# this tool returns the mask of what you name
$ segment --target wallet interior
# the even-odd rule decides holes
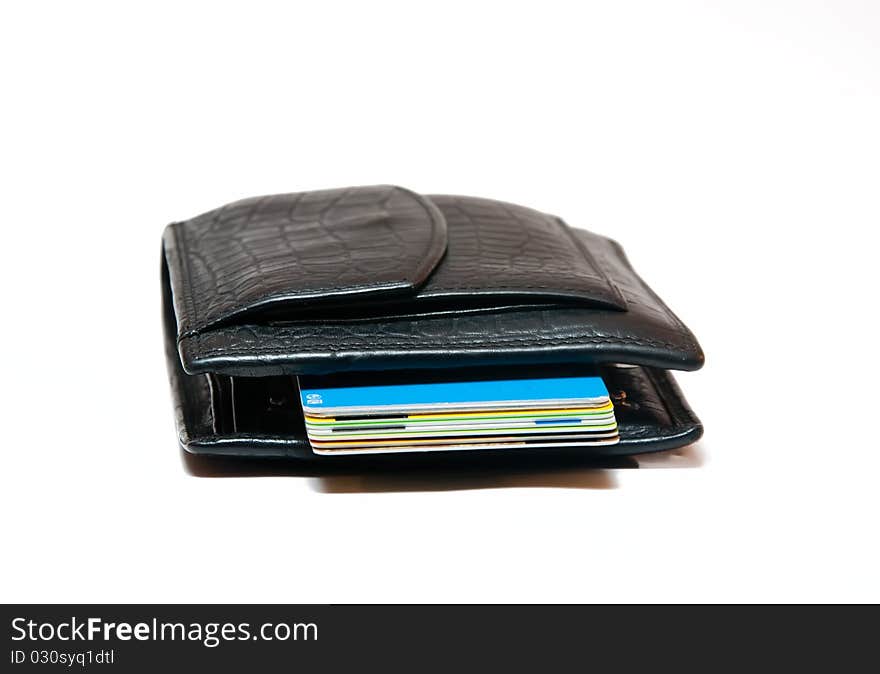
[[[345,461],[345,457],[318,456],[310,450],[297,393],[295,375],[394,370],[414,373],[427,369],[555,367],[575,370],[585,364],[598,367],[614,403],[621,441],[616,445],[571,448],[579,453],[628,454],[686,445],[699,437],[703,428],[686,403],[669,370],[700,368],[704,357],[692,334],[633,271],[617,243],[589,232],[571,229],[558,218],[518,206],[476,198],[418,195],[402,188],[382,186],[248,199],[169,227],[163,240],[163,285],[167,352],[182,447],[196,453],[253,456],[281,456],[324,461]]]

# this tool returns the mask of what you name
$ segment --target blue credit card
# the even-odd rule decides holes
[[[300,390],[302,406],[307,414],[323,416],[332,415],[446,412],[453,410],[483,410],[585,407],[598,405],[608,401],[608,391],[600,376],[572,376],[562,377],[452,381],[434,381],[425,383],[381,384],[368,384],[343,386],[323,385],[320,377],[300,377]]]

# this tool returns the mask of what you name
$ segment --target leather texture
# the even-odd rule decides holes
[[[703,430],[666,369],[699,369],[704,357],[695,337],[633,270],[617,242],[567,225],[556,217],[521,206],[473,197],[419,195],[395,186],[349,188],[247,199],[165,228],[163,274],[167,350],[181,444],[189,451],[214,454],[281,456],[326,461],[310,453],[296,399],[290,399],[293,375],[347,371],[600,363],[609,389],[616,388],[621,443],[607,448],[577,447],[577,451],[617,454],[665,449],[693,442]]]
[[[274,304],[348,295],[351,302],[368,295],[404,293],[422,284],[446,251],[446,222],[432,202],[401,187],[381,186],[275,195],[241,200],[168,228],[164,242],[178,282],[175,296],[179,330],[183,333],[194,332]]]

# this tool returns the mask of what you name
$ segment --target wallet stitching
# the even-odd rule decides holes
[[[668,342],[646,338],[639,338],[622,336],[610,337],[585,335],[563,337],[517,338],[504,338],[490,337],[476,340],[472,339],[459,339],[449,336],[449,340],[461,345],[485,345],[490,346],[494,343],[519,343],[539,345],[547,342],[560,343],[582,342],[611,343],[630,343],[643,346],[664,346],[670,348],[677,349],[678,345]],[[414,344],[439,347],[447,346],[449,342],[428,342],[416,336],[410,340],[400,341],[354,339],[346,339],[346,345],[374,345],[378,342],[382,346],[406,346]],[[205,350],[205,353],[225,352],[236,347],[219,347],[221,348]],[[335,344],[327,344],[327,350],[340,350]],[[203,335],[197,333],[193,335],[200,343]]]
[[[426,341],[415,337],[407,341],[392,341],[378,340],[378,346],[383,347],[411,346],[415,345],[440,348],[450,346],[451,341],[457,346],[483,345],[489,347],[496,343],[533,345],[538,346],[548,343],[578,344],[583,343],[633,344],[639,346],[659,346],[675,350],[679,348],[677,344],[646,338],[623,337],[585,336],[525,338],[495,338],[478,340],[449,338],[450,342],[439,343]],[[191,336],[199,346],[199,357],[208,357],[221,354],[231,355],[241,353],[252,354],[258,349],[252,348],[244,349],[232,347],[223,347],[202,349],[202,335],[197,333]],[[349,348],[358,348],[364,346],[376,346],[376,340],[347,340],[345,345],[329,344],[322,346],[322,351],[337,352]],[[262,352],[284,353],[284,351],[263,347]],[[295,358],[295,354],[288,354]]]

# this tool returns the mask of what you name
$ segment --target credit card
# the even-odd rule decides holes
[[[336,433],[328,430],[313,432],[309,432],[309,437],[316,440],[343,439],[394,439],[403,437],[422,438],[436,437],[494,435],[515,433],[519,435],[573,433],[581,433],[597,431],[616,431],[616,423],[612,422],[599,425],[588,425],[584,424],[518,427],[505,426],[501,427],[484,426],[464,428],[427,429],[423,427],[411,430],[403,429],[385,429],[364,432],[356,431]]]
[[[313,450],[319,454],[341,454],[523,447],[557,447],[573,444],[582,445],[613,444],[619,440],[614,409],[603,380],[586,367],[579,374],[569,376],[517,377],[491,376],[482,378],[473,370],[470,376],[442,371],[410,376],[405,373],[363,373],[359,375],[299,378],[300,396],[307,435]]]
[[[314,416],[308,414],[304,415],[307,426],[344,426],[428,423],[446,422],[450,423],[507,420],[537,420],[558,417],[600,417],[613,416],[613,405],[609,402],[600,406],[589,408],[556,409],[492,410],[474,412],[447,412],[431,414],[400,414],[384,417],[365,415]]]
[[[589,376],[547,378],[440,381],[389,385],[365,383],[353,386],[328,386],[317,377],[299,377],[302,408],[306,414],[313,416],[375,415],[401,413],[427,413],[453,410],[460,411],[474,411],[597,406],[608,402],[608,392],[601,378]]]
[[[600,425],[614,422],[613,411],[608,413],[592,415],[536,416],[466,417],[446,415],[436,415],[436,419],[430,420],[423,418],[412,420],[405,417],[379,418],[364,418],[342,422],[316,423],[307,418],[305,422],[306,429],[311,433],[322,433],[326,432],[341,433],[350,431],[359,432],[377,432],[385,429],[410,430],[438,430],[457,427],[497,427],[502,426],[527,428],[544,426],[573,424]]]

